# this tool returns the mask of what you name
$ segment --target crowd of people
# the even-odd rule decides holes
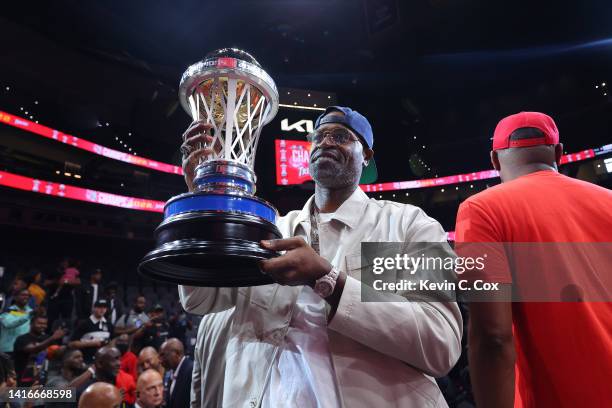
[[[118,294],[118,284],[112,281],[103,286],[104,276],[102,269],[93,269],[85,279],[80,273],[78,263],[64,260],[55,272],[46,276],[35,270],[17,275],[9,286],[0,317],[0,391],[12,387],[25,387],[33,390],[50,389],[71,389],[76,391],[72,401],[60,402],[30,401],[23,405],[8,402],[8,406],[25,406],[70,407],[81,401],[79,406],[90,407],[98,406],[151,408],[158,407],[185,407],[190,401],[192,364],[187,333],[192,324],[186,313],[169,311],[159,303],[149,305],[145,295],[135,295],[126,311]],[[103,405],[97,405],[96,401],[105,401]]]

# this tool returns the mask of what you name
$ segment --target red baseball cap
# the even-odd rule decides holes
[[[519,147],[526,147],[540,145],[555,145],[559,143],[559,133],[556,125],[552,118],[545,114],[537,112],[521,112],[507,117],[506,117],[499,122],[495,130],[493,140],[493,150],[498,150]],[[541,131],[541,135],[535,135],[531,137],[519,138],[511,140],[512,133],[521,128],[535,128]]]

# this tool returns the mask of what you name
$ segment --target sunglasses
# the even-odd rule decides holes
[[[360,141],[360,139],[356,138],[348,129],[342,128],[334,128],[330,130],[318,130],[311,133],[307,137],[308,141],[316,145],[320,145],[328,137],[330,143],[337,145],[345,144],[349,142]]]

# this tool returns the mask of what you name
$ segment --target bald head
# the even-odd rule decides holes
[[[162,365],[167,369],[176,369],[184,355],[184,348],[183,344],[179,339],[175,338],[171,338],[162,344],[159,355]]]
[[[111,384],[102,382],[98,382],[91,385],[84,391],[79,400],[78,405],[79,408],[119,408],[122,401],[120,392],[116,387]]]
[[[141,373],[137,381],[136,391],[138,404],[143,408],[154,408],[159,406],[163,403],[164,391],[163,380],[161,375],[157,370],[149,369]]]
[[[140,351],[138,358],[138,371],[143,372],[149,369],[153,369],[161,373],[161,365],[159,355],[156,350],[152,347],[145,347]]]
[[[110,346],[106,346],[100,348],[95,355],[95,366],[97,375],[105,380],[109,380],[113,382],[120,368],[120,361],[121,353],[116,347]]]

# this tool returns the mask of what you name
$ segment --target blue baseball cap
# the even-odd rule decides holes
[[[347,107],[335,106],[331,106],[326,108],[325,112],[316,119],[314,126],[315,129],[322,125],[331,123],[342,124],[354,132],[368,148],[372,149],[374,142],[372,127],[367,119],[358,112]],[[377,169],[373,158],[363,170],[361,175],[360,184],[367,184],[375,182],[377,178]],[[345,115],[327,115],[335,111],[341,112]]]

